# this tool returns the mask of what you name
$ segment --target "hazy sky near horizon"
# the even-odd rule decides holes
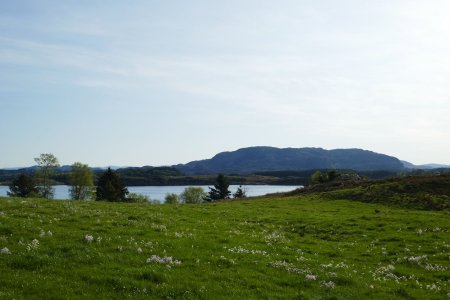
[[[450,164],[450,0],[314,1],[285,0],[277,1],[242,0],[220,1],[78,1],[15,0],[0,2],[0,167],[30,166],[38,153],[54,153],[63,165],[79,161],[95,166],[118,165],[124,166],[165,165],[212,157],[216,153],[256,145],[283,147],[361,148],[392,155],[417,164],[433,162]]]

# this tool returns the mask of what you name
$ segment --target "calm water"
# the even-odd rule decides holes
[[[149,197],[150,199],[155,200],[164,201],[165,195],[169,193],[181,194],[187,186],[134,186],[132,187],[128,187],[129,193],[135,193],[144,195]],[[244,185],[243,188],[245,189],[248,196],[258,196],[268,194],[268,193],[285,192],[293,190],[300,186],[288,186],[266,185]],[[69,186],[63,185],[55,186],[55,199],[69,199]],[[7,192],[10,189],[6,186],[0,186],[0,196],[7,196]],[[230,190],[233,194],[237,189],[238,185],[230,185]],[[205,192],[209,191],[208,186],[201,186]]]

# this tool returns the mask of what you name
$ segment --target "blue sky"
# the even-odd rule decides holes
[[[219,152],[254,145],[286,147],[363,148],[396,156],[414,163],[438,162],[450,164],[450,43],[450,2],[446,0],[413,1],[251,1],[26,1],[0,1],[0,167],[28,166],[39,153],[54,153],[64,165],[79,161],[95,166],[116,165],[161,165],[181,163],[210,157]]]

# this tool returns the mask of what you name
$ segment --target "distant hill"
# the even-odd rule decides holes
[[[420,165],[415,165],[407,161],[403,161],[403,160],[401,161],[405,168],[412,169],[421,169],[425,170],[430,169],[445,169],[450,168],[450,165],[440,164],[433,163]]]
[[[191,175],[223,173],[228,174],[246,174],[263,171],[329,169],[350,169],[358,171],[387,170],[403,170],[404,166],[400,160],[394,157],[365,150],[359,149],[343,149],[327,150],[320,148],[286,148],[264,147],[249,147],[230,152],[223,152],[216,155],[212,158],[173,166],[185,174]]]

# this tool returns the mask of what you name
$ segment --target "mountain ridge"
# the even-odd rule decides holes
[[[219,153],[209,159],[193,161],[186,164],[180,164],[172,166],[189,175],[224,173],[248,174],[257,171],[294,170],[327,169],[351,169],[359,171],[378,170],[403,170],[405,167],[399,159],[391,156],[357,148],[328,150],[321,148],[310,147],[296,148],[279,148],[267,146],[244,147],[234,151],[228,151]]]

